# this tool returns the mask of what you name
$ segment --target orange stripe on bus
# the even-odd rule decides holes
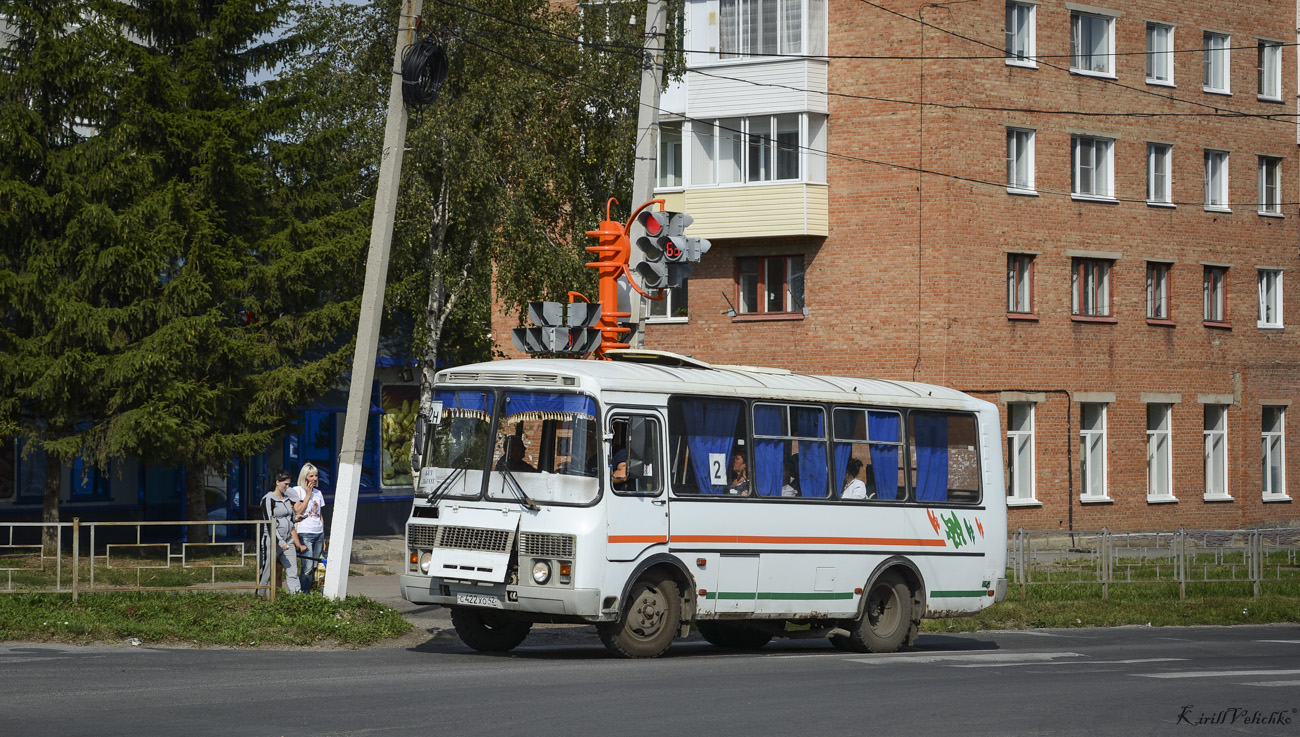
[[[608,543],[647,543],[651,544],[668,542],[668,538],[664,536],[612,535],[608,537]]]
[[[746,536],[680,535],[672,535],[672,543],[724,543],[833,545],[913,546],[928,547],[946,547],[946,542],[942,539],[871,538],[829,537]]]

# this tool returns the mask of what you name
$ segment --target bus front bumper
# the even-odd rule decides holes
[[[573,589],[539,586],[512,586],[504,584],[481,585],[476,583],[437,578],[411,573],[400,575],[400,590],[403,598],[415,604],[437,604],[445,606],[472,606],[546,615],[590,618],[593,622],[600,617],[600,591],[596,589]]]

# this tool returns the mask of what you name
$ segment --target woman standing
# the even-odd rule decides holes
[[[272,572],[276,561],[286,569],[286,589],[292,594],[301,592],[300,579],[298,575],[297,558],[293,536],[295,513],[293,500],[287,493],[290,477],[288,473],[281,470],[275,473],[275,487],[264,496],[261,503],[267,519],[272,521],[270,538],[267,547],[271,552],[261,572],[259,584],[265,586],[270,584]]]
[[[322,557],[324,532],[322,512],[326,504],[322,494],[317,487],[319,479],[318,469],[313,464],[305,463],[300,470],[298,486],[294,490],[298,496],[293,504],[299,520],[297,527],[298,538],[304,547],[300,579],[300,587],[303,592],[309,592],[312,588],[314,571],[318,561]]]

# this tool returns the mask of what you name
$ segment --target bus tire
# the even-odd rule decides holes
[[[887,653],[897,652],[914,634],[913,597],[910,588],[897,573],[887,572],[874,581],[867,592],[862,615],[853,624],[846,644],[853,650],[860,652]]]
[[[750,650],[762,648],[773,638],[772,634],[753,627],[738,623],[711,621],[697,621],[696,626],[703,638],[713,645],[720,648]]]
[[[626,658],[654,658],[666,651],[678,633],[681,616],[681,597],[676,583],[661,573],[649,572],[632,586],[625,606],[618,621],[598,624],[597,629],[602,642],[611,653]]]
[[[452,607],[449,614],[457,634],[464,644],[475,650],[483,652],[505,652],[511,650],[523,642],[531,628],[531,622],[512,618],[508,615],[496,611],[459,607]]]

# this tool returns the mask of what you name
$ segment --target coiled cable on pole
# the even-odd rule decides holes
[[[407,106],[417,108],[433,104],[436,100],[447,75],[448,67],[448,60],[442,45],[432,37],[424,37],[407,46],[403,52],[401,68],[403,100]]]

